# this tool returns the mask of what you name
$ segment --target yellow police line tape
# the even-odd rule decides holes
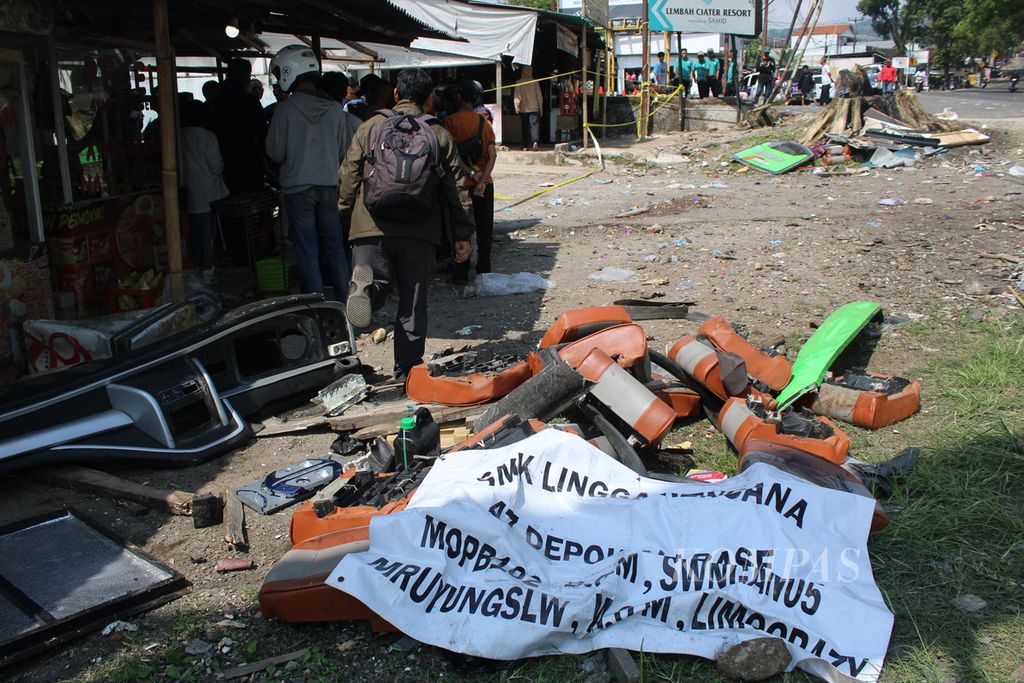
[[[561,78],[577,74],[582,73],[584,69],[576,69],[578,70],[568,72],[555,74],[547,77],[538,78],[533,80],[520,83],[518,82],[507,85],[502,85],[501,90],[517,87],[515,86],[523,85]],[[495,87],[481,91],[484,93],[495,92],[500,88]]]
[[[495,192],[495,198],[500,200],[518,200],[513,203],[501,208],[512,208],[551,191],[568,185],[591,176],[605,169],[605,161],[599,144],[591,129],[595,127],[613,127],[627,125],[633,125],[634,122],[630,122],[615,124],[596,124],[588,122],[584,127],[585,134],[589,135],[597,152],[601,167],[590,172],[543,189],[521,199]],[[649,113],[647,117],[641,117],[636,123],[639,133],[641,124],[644,119],[653,117],[658,111],[668,104],[683,86],[679,85],[674,92],[667,96],[665,102]]]
[[[589,134],[596,150],[600,167],[582,175],[570,179],[542,189],[501,208],[505,209],[517,206],[533,199],[553,190],[561,188],[594,175],[605,170],[605,161],[599,144],[596,138],[591,131],[587,128],[584,133]],[[495,193],[495,198],[505,200],[513,200],[517,197]]]

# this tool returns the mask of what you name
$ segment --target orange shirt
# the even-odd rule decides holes
[[[477,135],[480,128],[480,120],[483,119],[483,128],[480,133],[484,157],[477,161],[471,168],[478,171],[482,169],[488,150],[495,145],[495,135],[491,123],[474,111],[459,111],[448,115],[445,119],[444,125],[457,143],[467,140]],[[467,175],[467,187],[473,187],[477,182]],[[491,177],[485,177],[482,182],[489,185],[493,182]]]

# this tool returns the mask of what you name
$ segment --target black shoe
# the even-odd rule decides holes
[[[369,290],[373,282],[373,271],[371,266],[364,264],[359,264],[354,267],[347,303],[347,316],[352,325],[359,328],[364,328],[368,326],[371,320],[372,308]]]

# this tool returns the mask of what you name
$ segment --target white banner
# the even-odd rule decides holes
[[[327,583],[354,596],[407,635],[442,648],[487,658],[508,659],[618,647],[638,651],[687,654],[713,658],[718,651],[743,640],[772,634],[787,642],[795,664],[828,680],[878,680],[894,619],[873,581],[866,542],[874,502],[856,495],[822,488],[762,463],[718,484],[664,482],[640,477],[578,437],[556,430],[548,430],[501,450],[457,452],[439,459],[404,512],[372,519],[369,551],[345,556]]]

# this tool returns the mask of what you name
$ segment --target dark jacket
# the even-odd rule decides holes
[[[211,126],[217,136],[224,163],[224,179],[231,193],[262,190],[264,182],[264,140],[266,132],[266,119],[259,101],[240,87],[230,85],[225,81],[225,86],[212,105]]]
[[[810,94],[814,88],[813,75],[808,71],[801,71],[798,77],[798,89],[805,95]]]
[[[465,180],[465,176],[455,143],[446,129],[439,122],[430,125],[437,139],[443,176],[439,184],[440,195],[431,212],[415,223],[375,219],[364,205],[360,174],[363,161],[369,148],[373,130],[385,120],[384,115],[374,115],[360,125],[339,170],[340,186],[339,210],[344,215],[351,215],[350,240],[371,237],[402,237],[420,239],[436,244],[440,243],[442,227],[446,217],[453,239],[468,240],[475,231],[472,204]],[[409,100],[402,100],[393,109],[401,114],[423,115],[422,108]]]

